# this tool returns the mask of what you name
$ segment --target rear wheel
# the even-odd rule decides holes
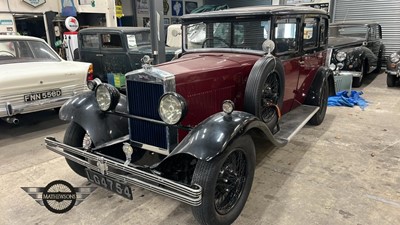
[[[64,137],[64,143],[70,146],[79,148],[86,149],[90,148],[92,146],[92,142],[89,136],[86,132],[81,126],[74,122],[71,122],[67,128]],[[85,168],[85,167],[75,162],[68,159],[66,159],[67,162],[70,167],[74,172],[83,177],[86,177]]]
[[[390,87],[394,87],[396,83],[397,77],[393,75],[387,74],[387,86]]]
[[[193,177],[192,183],[200,185],[203,189],[203,197],[201,206],[192,207],[193,216],[202,224],[211,225],[225,225],[233,223],[240,214],[246,202],[251,189],[254,175],[255,165],[255,149],[254,144],[250,136],[245,135],[236,139],[229,145],[225,151],[210,161],[199,160],[196,166]]]
[[[309,120],[309,124],[312,125],[320,125],[323,121],[325,117],[327,109],[328,103],[329,91],[329,87],[327,79],[326,81],[325,79],[322,90],[319,97],[318,105],[320,108],[316,114]]]

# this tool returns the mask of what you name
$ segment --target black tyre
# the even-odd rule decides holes
[[[283,92],[284,88],[283,67],[279,60],[272,58],[262,58],[257,62],[251,71],[246,86],[244,107],[245,111],[254,115],[266,123],[271,132],[274,133],[278,130],[275,129],[278,122],[280,109],[283,103]]]
[[[363,65],[361,68],[361,73],[360,77],[353,77],[353,81],[352,86],[355,87],[360,87],[362,84],[364,75],[365,75],[367,70],[367,66],[364,62]]]
[[[71,122],[67,128],[65,133],[63,142],[68,145],[73,146],[71,147],[83,148],[84,141],[86,133],[86,132],[81,126],[74,122]],[[67,162],[70,167],[74,172],[83,177],[86,177],[85,168],[85,167],[68,159],[66,159]]]
[[[255,165],[255,148],[251,136],[245,135],[236,139],[229,145],[225,151],[210,161],[199,160],[196,166],[193,177],[192,183],[200,185],[203,189],[203,197],[201,206],[192,207],[193,216],[202,224],[207,225],[225,225],[233,223],[240,214],[246,202],[251,189],[254,175]]]
[[[387,86],[390,87],[394,87],[396,84],[397,77],[393,75],[387,74]]]
[[[319,98],[317,107],[318,105],[320,108],[316,114],[310,119],[308,123],[311,125],[320,125],[323,121],[325,117],[327,109],[328,104],[329,90],[330,92],[328,82],[329,81],[325,80]]]

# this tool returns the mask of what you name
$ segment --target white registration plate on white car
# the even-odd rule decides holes
[[[24,96],[24,101],[27,102],[40,100],[57,97],[62,96],[62,92],[61,89],[52,89],[54,90],[50,90],[41,92],[32,93],[25,95]]]

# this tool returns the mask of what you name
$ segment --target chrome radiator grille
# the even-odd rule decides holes
[[[161,119],[158,114],[158,106],[160,97],[164,94],[164,88],[162,84],[154,83],[147,83],[131,80],[127,80],[127,90],[129,109],[129,114],[161,121]],[[166,126],[153,123],[136,119],[129,119],[130,134],[130,138],[132,141],[154,146],[165,149],[168,149],[167,130]]]

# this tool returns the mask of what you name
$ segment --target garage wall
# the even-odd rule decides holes
[[[400,49],[400,0],[337,0],[334,2],[333,21],[338,22],[346,20],[372,20],[376,21],[380,23],[382,27],[383,40],[386,47],[386,56],[387,56],[396,50]]]
[[[272,0],[231,0],[204,0],[204,4],[207,5],[222,5],[227,4],[230,8],[246,6],[266,5],[272,5]]]

